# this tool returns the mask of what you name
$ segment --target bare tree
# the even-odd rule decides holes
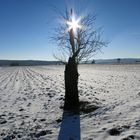
[[[76,19],[76,16],[72,8],[69,12],[66,8],[66,10],[64,14],[60,14],[62,18],[63,22],[55,29],[55,33],[53,37],[53,40],[55,40],[60,49],[61,55],[55,57],[65,63],[65,100],[64,109],[67,110],[72,110],[79,109],[78,85],[78,75],[79,77],[78,70],[78,66],[79,62],[83,60],[87,60],[95,55],[96,52],[102,48],[102,47],[107,45],[107,43],[101,39],[101,34],[100,30],[96,30],[95,25],[96,16],[95,15],[91,15],[89,14],[85,16],[82,16]]]
[[[117,63],[120,63],[121,61],[121,59],[119,58],[117,58]]]

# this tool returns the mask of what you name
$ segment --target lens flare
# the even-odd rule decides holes
[[[66,21],[66,24],[69,26],[68,29],[69,32],[72,28],[75,34],[76,33],[78,28],[81,29],[82,27],[79,23],[81,19],[82,18],[78,18],[76,21],[75,16],[72,16],[71,21]]]

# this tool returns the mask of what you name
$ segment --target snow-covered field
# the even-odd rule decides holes
[[[64,66],[34,66],[30,67],[0,67],[0,139],[9,140],[13,139],[30,140],[36,139],[39,140],[57,140],[59,135],[60,130],[63,111],[60,107],[61,107],[64,101]],[[94,104],[96,103],[100,108],[93,112],[88,113],[80,115],[81,140],[140,140],[140,65],[80,65],[79,68],[79,88],[80,100],[84,101],[88,101]],[[72,138],[68,140],[73,140]]]

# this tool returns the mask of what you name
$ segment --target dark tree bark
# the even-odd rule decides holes
[[[78,75],[77,62],[76,64],[75,58],[72,58],[70,57],[68,62],[65,67],[65,97],[64,110],[79,110],[79,103],[78,88],[78,77],[79,73]]]

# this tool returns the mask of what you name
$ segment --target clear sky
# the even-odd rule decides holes
[[[72,7],[78,10],[80,14],[87,13],[96,13],[97,17],[96,22],[97,27],[102,27],[103,33],[103,38],[111,43],[109,43],[108,47],[102,49],[102,52],[99,52],[95,57],[96,59],[119,58],[129,58],[131,57],[136,58],[140,58],[140,0],[0,0],[0,59],[20,59],[45,60],[54,60],[53,55],[57,48],[55,44],[51,42],[50,37],[53,33],[53,29],[57,26],[60,21],[58,14],[56,12],[54,7],[60,11],[64,11],[66,6],[70,8]]]

